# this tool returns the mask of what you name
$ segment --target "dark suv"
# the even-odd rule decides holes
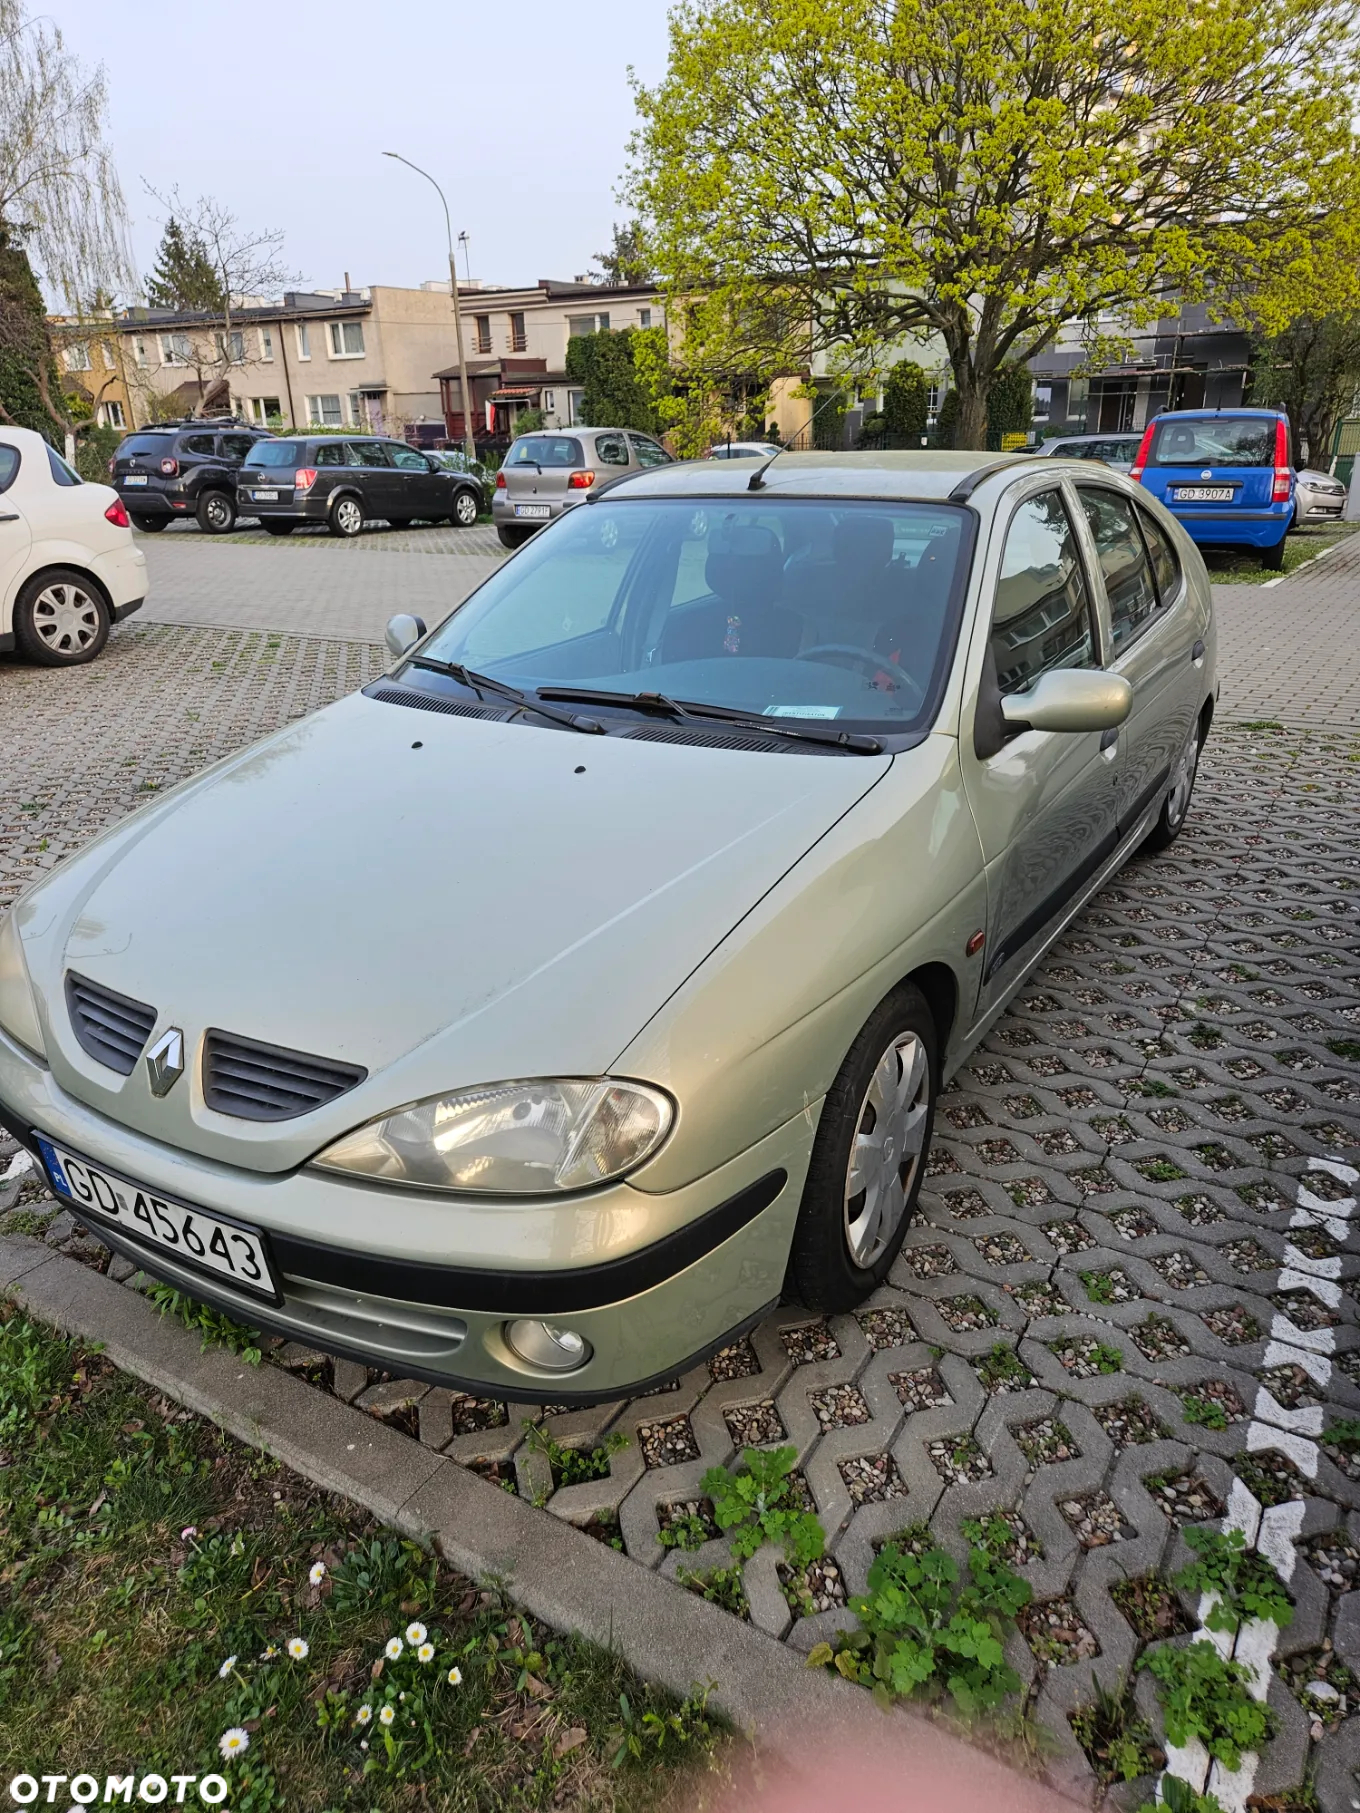
[[[110,464],[111,479],[137,528],[145,532],[159,532],[177,517],[193,515],[206,533],[228,533],[235,525],[237,517],[237,475],[242,462],[259,440],[270,438],[268,431],[231,420],[222,422],[199,418],[171,424],[152,425],[135,431],[121,442]]]
[[[418,519],[471,527],[485,505],[481,482],[471,473],[444,470],[437,462],[402,441],[359,435],[294,436],[261,442],[247,456],[238,479],[239,508],[257,517],[269,534],[286,535],[302,523],[324,523],[332,535],[350,537],[360,534],[366,521],[381,519],[398,528]]]

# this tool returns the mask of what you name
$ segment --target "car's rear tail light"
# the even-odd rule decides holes
[[[1286,420],[1282,417],[1277,419],[1275,454],[1275,468],[1272,489],[1272,502],[1288,502],[1292,487],[1292,471],[1289,460],[1289,435]]]
[[[301,491],[309,490],[315,483],[318,475],[317,469],[305,468],[296,470],[294,478],[294,488]]]
[[[126,508],[120,498],[113,501],[104,513],[106,519],[114,525],[126,528],[130,527],[130,520]]]
[[[1153,434],[1156,425],[1155,421],[1148,424],[1145,430],[1132,466],[1129,475],[1133,482],[1140,482],[1150,453]]]
[[[160,470],[163,475],[174,476],[178,474],[179,467],[176,459],[167,457],[160,460]]]
[[[506,476],[503,470],[498,470],[496,475],[495,486],[498,490],[507,488],[507,481]]]
[[[569,475],[568,488],[573,489],[588,489],[595,483],[596,474],[592,469],[582,471],[574,471]]]

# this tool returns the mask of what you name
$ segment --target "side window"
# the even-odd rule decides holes
[[[234,461],[242,461],[251,450],[255,440],[250,435],[224,434],[221,438],[221,447],[225,456]]]
[[[351,442],[351,463],[366,467],[373,467],[387,469],[390,465],[386,448],[379,442]]]
[[[1022,691],[1051,668],[1096,666],[1088,590],[1077,540],[1060,493],[1053,489],[1021,503],[1008,528],[993,614],[991,646],[1002,693]]]
[[[1179,561],[1164,531],[1147,512],[1140,509],[1137,514],[1151,560],[1160,603],[1164,606],[1175,597],[1181,583],[1181,570]]]
[[[324,442],[317,446],[315,452],[315,463],[317,467],[337,467],[346,464],[346,456],[344,444],[334,440],[334,442]]]
[[[20,457],[19,451],[11,444],[0,442],[0,492],[7,490],[12,483],[19,469]]]
[[[1111,491],[1082,488],[1078,492],[1096,547],[1110,605],[1113,649],[1116,653],[1138,635],[1157,609],[1157,595],[1144,545],[1136,524],[1133,503]]]
[[[51,476],[57,485],[67,487],[80,485],[84,482],[72,467],[49,445],[46,449]]]
[[[212,456],[215,452],[215,437],[210,434],[196,434],[184,437],[179,444],[179,450],[186,454],[202,456]]]
[[[672,463],[671,458],[659,444],[644,436],[632,434],[629,438],[635,457],[642,467],[654,467]]]
[[[391,452],[393,465],[399,469],[426,472],[430,469],[426,458],[416,449],[408,447],[392,447]]]
[[[597,435],[595,445],[595,457],[600,463],[626,467],[630,462],[625,437],[621,434]]]

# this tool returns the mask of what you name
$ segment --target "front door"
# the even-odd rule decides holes
[[[414,447],[390,444],[388,449],[395,469],[395,482],[401,495],[399,514],[425,520],[430,520],[448,515],[451,483],[446,474],[434,470],[424,454]]]
[[[1023,498],[1008,521],[992,606],[977,724],[960,739],[965,786],[982,845],[987,875],[988,911],[978,1012],[984,1014],[1001,999],[1077,895],[1112,854],[1116,844],[1115,746],[1108,732],[1062,733],[1029,730],[1003,737],[996,732],[998,695],[1023,694],[1042,673],[1056,668],[1100,666],[1100,648],[1092,588],[1063,488],[1056,485]]]
[[[354,440],[349,443],[350,464],[362,469],[357,476],[367,516],[388,519],[416,513],[405,509],[400,480],[391,465],[385,445],[378,441]]]
[[[11,632],[10,611],[27,565],[32,539],[30,527],[16,500],[16,484],[21,462],[21,453],[13,443],[0,439],[0,636]]]

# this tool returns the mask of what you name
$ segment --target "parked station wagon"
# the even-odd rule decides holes
[[[615,1397],[664,1381],[739,1335],[786,1296],[826,1313],[858,1304],[886,1277],[917,1203],[941,1084],[991,1028],[1057,934],[1136,849],[1167,846],[1183,828],[1216,690],[1212,597],[1201,558],[1180,525],[1142,489],[1094,464],[944,452],[680,464],[637,474],[554,522],[429,634],[411,617],[392,620],[390,674],[216,766],[112,828],[29,890],[0,927],[0,1119],[39,1156],[55,1192],[96,1235],[152,1273],[244,1320],[365,1363],[486,1395],[576,1403]]]

